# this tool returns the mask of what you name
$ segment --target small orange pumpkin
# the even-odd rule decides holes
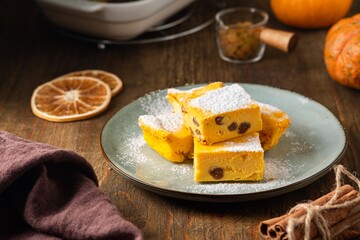
[[[360,89],[360,14],[357,14],[349,18],[342,19],[332,26],[328,32],[325,40],[324,57],[327,70],[332,78],[336,81],[346,86],[358,89]]]
[[[289,26],[307,29],[311,29],[322,28],[330,26],[335,23],[346,15],[350,8],[352,4],[352,0],[270,0],[270,6],[274,14],[278,20],[285,24]]]

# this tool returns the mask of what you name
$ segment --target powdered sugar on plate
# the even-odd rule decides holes
[[[172,110],[171,106],[167,101],[163,95],[163,97],[159,97],[160,91],[156,91],[148,94],[139,99],[140,106],[147,114],[152,115],[159,115],[168,113],[172,112]]]

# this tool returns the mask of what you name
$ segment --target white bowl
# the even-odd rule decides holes
[[[145,32],[147,29],[160,23],[196,0],[141,0],[124,3],[106,3],[83,0],[35,0],[41,8],[45,16],[53,23],[61,27],[77,32],[97,37],[119,40],[126,40],[134,38]]]

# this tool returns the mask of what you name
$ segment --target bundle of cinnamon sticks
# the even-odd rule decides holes
[[[307,239],[305,240],[318,239],[349,239],[360,235],[360,196],[359,191],[354,189],[351,185],[338,185],[335,190],[313,201],[306,203],[299,204],[289,211],[287,214],[260,222],[259,229],[261,235],[269,239],[294,240]],[[352,175],[341,166],[337,170],[337,174],[344,173]],[[360,181],[355,178],[356,182],[360,185]],[[337,177],[337,185],[341,180]]]

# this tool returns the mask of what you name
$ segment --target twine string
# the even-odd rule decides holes
[[[342,175],[345,175],[355,183],[356,183],[360,190],[360,180],[348,171],[341,165],[336,165],[334,168],[336,174],[335,178],[336,182],[336,185],[333,196],[323,206],[311,204],[311,201],[306,203],[301,203],[292,208],[289,212],[290,214],[300,209],[305,209],[306,214],[298,218],[289,218],[288,223],[286,230],[289,240],[296,240],[295,230],[298,226],[303,225],[304,227],[304,240],[310,240],[311,228],[311,223],[314,222],[318,230],[320,236],[325,240],[331,240],[331,235],[328,224],[327,220],[323,217],[323,212],[332,209],[339,209],[344,208],[352,204],[356,201],[358,202],[360,199],[360,195],[350,201],[345,202],[340,204],[333,204],[338,199],[340,188],[342,185]]]

